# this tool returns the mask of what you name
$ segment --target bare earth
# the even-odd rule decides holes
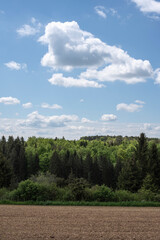
[[[34,240],[41,239],[45,240],[49,239],[60,240],[82,240],[80,239],[89,240],[129,240],[133,239],[138,240],[160,240],[160,208],[150,208],[122,207],[81,207],[59,206],[28,206],[0,205],[0,240],[25,240],[29,239]]]

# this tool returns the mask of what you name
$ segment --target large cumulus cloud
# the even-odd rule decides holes
[[[110,81],[112,82],[118,80],[123,81],[129,84],[134,84],[140,82],[145,82],[149,78],[154,78],[154,72],[150,63],[148,60],[136,59],[130,56],[127,52],[120,48],[115,46],[111,46],[103,42],[98,38],[94,37],[94,35],[88,32],[81,30],[77,22],[74,21],[70,22],[49,22],[45,29],[45,34],[39,38],[40,42],[48,45],[48,50],[46,54],[42,57],[41,61],[41,65],[52,68],[54,70],[71,70],[74,68],[81,68],[83,69],[81,74],[75,78],[67,78],[62,75],[53,75],[52,79],[48,80],[55,85],[66,86],[65,82],[73,82],[69,85],[80,86],[95,87],[95,82],[89,83],[90,80],[105,82]],[[59,76],[59,80],[57,80],[57,76]],[[81,85],[80,83],[83,81]]]

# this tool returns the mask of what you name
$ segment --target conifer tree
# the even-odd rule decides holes
[[[140,190],[141,182],[141,172],[139,168],[135,158],[133,156],[133,158],[127,161],[126,162],[123,167],[119,175],[118,180],[118,188],[121,189],[127,190],[132,192],[136,192],[139,188]]]
[[[0,188],[4,187],[8,187],[10,185],[12,176],[12,169],[9,163],[2,153],[0,153]]]
[[[147,139],[144,133],[141,133],[139,139],[138,137],[138,142],[136,154],[136,157],[138,161],[139,166],[141,170],[141,179],[143,180],[145,177],[147,173],[148,169],[148,146]]]
[[[152,178],[155,185],[156,186],[159,188],[160,188],[160,158],[159,160],[157,145],[154,143],[153,143],[150,150],[149,155],[148,167],[148,171]]]

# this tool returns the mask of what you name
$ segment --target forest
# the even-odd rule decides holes
[[[6,199],[17,201],[26,201],[30,200],[37,201],[57,200],[64,201],[97,201],[101,202],[110,201],[160,201],[160,139],[155,138],[147,138],[145,133],[141,133],[139,137],[105,136],[97,136],[83,137],[78,140],[69,140],[56,138],[54,139],[31,137],[26,141],[22,138],[10,136],[6,139],[3,135],[0,141],[0,200]]]

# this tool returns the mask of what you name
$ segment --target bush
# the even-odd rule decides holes
[[[160,193],[159,193],[155,195],[155,200],[156,202],[160,202]]]
[[[56,200],[57,196],[57,188],[55,184],[48,185],[35,183],[28,179],[29,180],[27,180],[20,182],[17,189],[12,191],[10,194],[10,198],[11,200],[28,201],[28,200],[35,201],[41,201],[52,200]]]
[[[156,196],[155,192],[154,194],[151,190],[146,190],[142,188],[142,190],[141,188],[138,192],[139,200],[142,201],[155,201]]]
[[[119,190],[115,191],[115,201],[121,202],[126,201],[135,201],[136,200],[135,197],[136,199],[136,194],[130,192],[126,190]]]
[[[115,198],[114,193],[110,188],[104,185],[100,186],[97,185],[92,188],[93,200],[96,201],[103,202],[114,201]]]
[[[75,201],[76,200],[74,194],[73,196],[72,190],[66,187],[66,188],[63,189],[63,195],[60,197],[63,197],[59,200],[68,201]]]
[[[86,194],[86,188],[88,187],[88,183],[85,179],[81,178],[74,178],[69,184],[68,186],[71,191],[72,197],[73,200],[78,201],[85,200]]]
[[[39,172],[38,175],[32,175],[30,178],[31,181],[39,184],[48,185],[52,184],[56,182],[56,178],[55,175],[52,174],[48,172],[45,173]]]
[[[30,200],[36,201],[37,199],[39,190],[38,189],[38,185],[30,180],[28,180],[20,182],[17,189],[13,191],[12,195],[11,193],[13,200],[27,201]]]
[[[9,191],[5,188],[1,188],[0,191],[0,200],[4,200],[8,198]]]

